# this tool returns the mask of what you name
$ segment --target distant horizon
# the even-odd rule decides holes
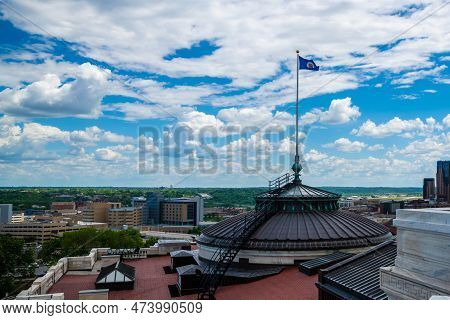
[[[225,187],[207,186],[203,187],[193,186],[178,187],[162,186],[147,186],[143,187],[135,186],[0,186],[0,189],[9,188],[112,188],[145,189],[153,189],[157,188],[176,189],[240,189],[263,188],[267,188],[267,186],[257,186],[235,187]],[[356,186],[332,186],[329,185],[325,186],[313,186],[319,188],[352,188],[371,189],[375,188],[394,189],[422,189],[422,186],[418,187],[409,186],[403,187],[377,186],[370,187]]]

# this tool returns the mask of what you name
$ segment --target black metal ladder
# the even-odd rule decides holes
[[[206,266],[203,270],[199,283],[198,295],[198,299],[215,299],[215,292],[220,285],[225,274],[239,252],[252,235],[263,223],[267,221],[272,211],[271,205],[272,203],[272,197],[276,197],[283,189],[287,185],[293,180],[293,176],[286,174],[272,181],[269,182],[269,187],[268,198],[252,212],[244,215],[244,224],[238,229],[233,231],[233,236],[216,250]]]
[[[240,228],[234,231],[233,237],[215,251],[208,264],[203,271],[199,284],[198,299],[215,299],[215,292],[220,285],[226,272],[242,247],[249,239],[254,232],[267,220],[270,212],[270,202],[268,201],[257,210],[250,213],[244,214],[244,222]]]

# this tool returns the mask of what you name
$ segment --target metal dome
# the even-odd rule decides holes
[[[358,215],[338,211],[338,201],[341,195],[302,184],[301,180],[287,174],[270,183],[269,190],[256,196],[256,210],[265,208],[271,212],[269,218],[253,232],[241,249],[246,250],[335,250],[364,247],[375,245],[391,238],[392,236],[386,227],[373,221]],[[225,220],[205,229],[199,238],[198,243],[205,246],[214,247],[224,246],[243,230],[246,223],[246,213]]]

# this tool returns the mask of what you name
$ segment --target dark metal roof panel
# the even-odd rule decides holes
[[[291,182],[277,189],[274,189],[268,192],[263,193],[258,196],[261,197],[272,197],[275,193],[278,198],[336,198],[336,199],[340,198],[340,195],[335,193],[320,189],[309,186],[299,183]]]
[[[379,288],[379,271],[380,267],[386,267],[395,265],[397,249],[395,241],[388,241],[374,248],[335,265],[327,269],[321,271],[322,275],[322,282],[338,287],[342,290],[345,290],[361,298],[378,300],[387,299],[387,295]]]
[[[271,249],[323,249],[365,246],[382,242],[389,239],[391,235],[386,227],[366,218],[352,214],[337,212],[275,213],[260,227],[254,232],[250,239],[244,247],[248,248]],[[237,231],[243,227],[245,220],[245,213],[220,222],[204,230],[198,243],[222,244],[226,241],[233,238]]]
[[[340,252],[339,251],[331,254],[327,255],[314,259],[299,263],[299,270],[309,275],[316,274],[319,269],[324,268],[353,256],[354,255],[350,253]]]

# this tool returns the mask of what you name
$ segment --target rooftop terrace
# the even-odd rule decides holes
[[[317,299],[317,289],[314,284],[317,280],[317,275],[312,276],[308,276],[298,271],[297,267],[288,267],[279,274],[249,283],[219,287],[215,298],[224,300],[229,299],[258,299],[262,300],[269,299],[281,299],[285,300],[304,299],[308,300]],[[125,263],[136,268],[136,280],[134,290],[109,291],[109,299],[129,300],[140,299],[162,300],[165,299],[196,299],[198,295],[186,295],[181,297],[171,298],[168,286],[176,283],[177,279],[177,273],[169,274],[165,273],[163,267],[171,265],[170,256],[156,256],[151,258],[130,260],[124,260]],[[51,287],[48,293],[64,293],[64,299],[78,299],[78,292],[82,290],[95,290],[95,282],[97,274],[82,275],[72,272],[68,272],[57,282]]]

